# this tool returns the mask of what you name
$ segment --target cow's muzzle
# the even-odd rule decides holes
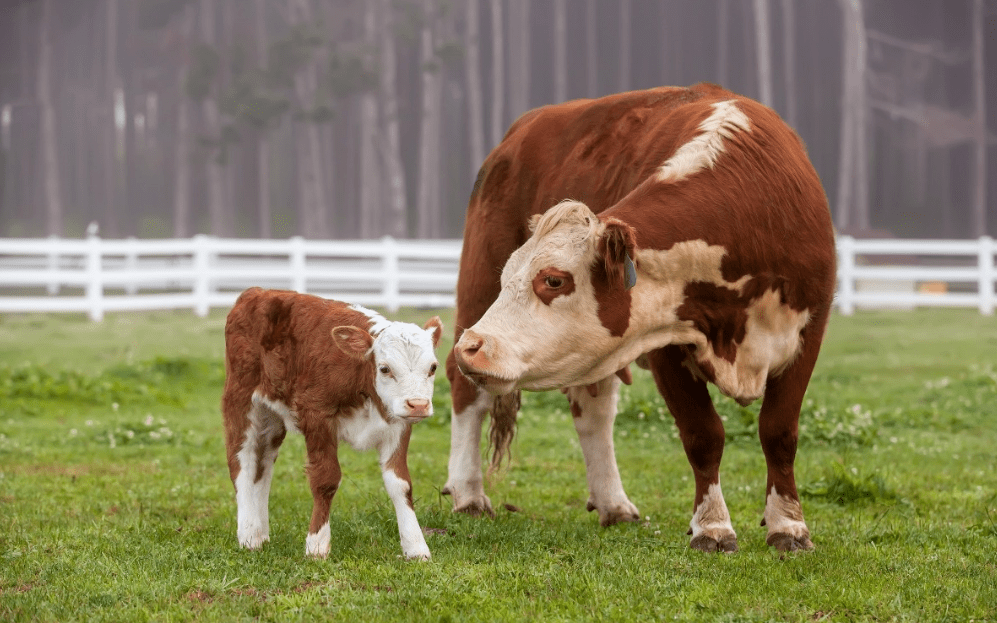
[[[457,365],[462,374],[478,386],[493,394],[499,395],[512,391],[514,380],[502,377],[494,371],[494,365],[489,355],[490,350],[485,338],[469,330],[464,332],[454,348],[454,354]]]

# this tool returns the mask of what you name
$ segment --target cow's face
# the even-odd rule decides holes
[[[500,394],[517,389],[539,390],[594,382],[618,370],[613,356],[628,325],[630,293],[626,289],[625,269],[634,249],[634,230],[619,221],[601,221],[583,203],[564,201],[534,220],[532,237],[508,259],[501,276],[502,289],[497,299],[478,322],[467,330],[455,346],[456,362],[466,376],[492,393]]]
[[[389,416],[416,422],[433,414],[432,400],[435,375],[438,365],[434,350],[442,333],[442,323],[438,317],[433,317],[421,328],[413,324],[401,322],[390,322],[373,337],[365,331],[356,327],[338,327],[332,332],[338,344],[346,351],[373,364],[375,391],[387,409]],[[349,345],[350,340],[355,342],[354,346]]]

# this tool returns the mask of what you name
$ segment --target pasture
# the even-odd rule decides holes
[[[236,543],[234,495],[227,471],[218,402],[223,381],[223,311],[200,320],[187,312],[111,314],[99,325],[77,316],[16,315],[0,317],[0,621],[280,620],[449,621],[703,620],[726,621],[997,621],[997,321],[970,310],[923,310],[914,312],[869,312],[834,317],[801,417],[797,478],[816,551],[782,556],[763,543],[764,460],[755,434],[758,404],[743,409],[727,399],[718,400],[729,438],[720,476],[742,551],[733,555],[706,555],[688,548],[686,535],[694,491],[689,467],[672,423],[646,372],[635,370],[635,384],[623,390],[616,430],[616,447],[623,483],[645,520],[603,529],[586,509],[585,470],[565,399],[559,393],[526,394],[511,462],[487,488],[498,515],[493,519],[451,514],[451,500],[438,492],[445,480],[450,431],[448,385],[441,370],[436,379],[435,416],[415,426],[410,452],[415,504],[434,559],[428,563],[402,561],[394,515],[374,455],[340,448],[344,480],[331,508],[332,550],[328,560],[305,559],[303,546],[312,501],[303,472],[303,438],[289,435],[277,463],[271,500],[271,542],[258,552],[241,551]],[[452,343],[452,311],[441,311],[446,328],[439,350],[441,363]],[[389,316],[421,322],[436,312],[406,310]]]

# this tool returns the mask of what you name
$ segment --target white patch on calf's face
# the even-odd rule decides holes
[[[375,370],[375,390],[392,417],[420,419],[433,414],[432,402],[435,373],[438,365],[434,350],[433,336],[435,329],[424,329],[410,323],[392,322],[375,336],[372,353]],[[413,415],[411,405],[421,405],[428,402],[425,408]]]
[[[713,112],[698,127],[700,134],[678,148],[672,156],[657,170],[656,179],[661,182],[679,182],[700,170],[712,168],[720,156],[725,150],[724,141],[731,138],[738,132],[749,132],[751,127],[750,121],[733,99],[712,104]]]

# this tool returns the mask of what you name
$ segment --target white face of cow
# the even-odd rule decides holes
[[[629,361],[619,362],[614,354],[622,341],[611,328],[614,324],[627,324],[627,317],[606,320],[606,302],[600,316],[600,298],[617,290],[629,299],[622,282],[623,258],[633,250],[634,238],[628,227],[602,222],[583,203],[563,202],[546,212],[536,223],[532,237],[509,258],[501,277],[502,289],[497,299],[478,322],[464,333],[454,349],[458,365],[467,376],[492,393],[500,394],[517,389],[539,390],[592,383],[613,373]],[[630,308],[626,306],[615,311],[628,316]]]
[[[410,323],[380,321],[373,327],[374,337],[358,327],[338,327],[332,332],[341,349],[360,357],[370,357],[374,367],[374,384],[376,393],[387,408],[389,416],[416,422],[433,414],[432,401],[435,375],[438,365],[434,350],[442,333],[442,323],[438,317],[434,317],[422,328]],[[355,342],[355,346],[349,346],[350,341]]]

